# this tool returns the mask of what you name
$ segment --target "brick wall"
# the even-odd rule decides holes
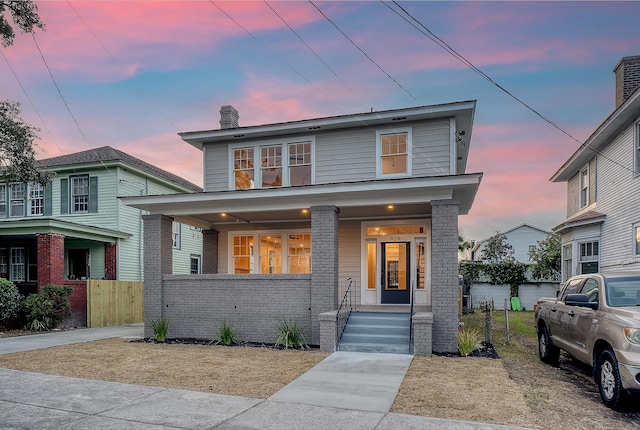
[[[457,341],[456,336],[458,328],[458,262],[457,258],[458,230],[458,202],[454,200],[432,201],[432,301],[433,323],[433,352],[457,352]]]
[[[117,280],[117,243],[104,243],[105,253],[105,270],[104,279],[109,280]]]
[[[203,230],[203,244],[202,267],[202,274],[213,274],[218,273],[218,242],[219,232],[213,228],[209,230]]]
[[[618,63],[614,69],[614,73],[616,78],[615,99],[615,104],[616,110],[634,91],[640,87],[640,56],[635,56],[631,57],[625,57]]]
[[[338,219],[339,209],[334,206],[315,206],[310,208],[311,212],[312,238],[312,244],[311,307],[312,320],[311,335],[311,343],[320,344],[320,327],[319,314],[337,309],[338,299],[339,247],[338,249],[339,224]]]
[[[36,234],[37,250],[37,262],[38,292],[42,286],[49,284],[64,285],[64,235],[54,233]]]
[[[240,340],[254,342],[274,343],[277,333],[276,326],[279,319],[286,317],[298,322],[302,327],[308,344],[316,344],[311,340],[311,327],[313,318],[310,309],[311,275],[248,275],[205,274],[201,275],[163,275],[162,307],[163,316],[170,319],[168,338],[188,338],[213,339],[217,337],[219,328],[225,321],[234,327]]]
[[[71,307],[71,316],[60,324],[61,327],[87,327],[87,281],[72,281],[68,280],[63,283],[73,288],[73,292],[69,299]]]

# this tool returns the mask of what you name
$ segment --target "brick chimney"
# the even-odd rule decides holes
[[[237,110],[233,106],[229,105],[221,106],[220,113],[220,125],[222,129],[239,128],[238,118],[239,120],[239,114]]]
[[[640,86],[640,55],[636,56],[625,57],[620,60],[613,70],[616,77],[615,100],[615,107],[616,109],[622,105]]]

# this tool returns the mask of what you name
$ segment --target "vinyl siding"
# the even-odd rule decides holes
[[[634,259],[633,238],[632,227],[634,223],[640,222],[640,177],[633,173],[634,159],[634,140],[633,129],[630,125],[609,145],[603,149],[598,159],[598,174],[597,178],[598,194],[597,210],[607,215],[602,225],[600,249],[600,260],[602,270],[615,270],[640,269],[640,262],[631,262],[631,264],[620,264]]]
[[[369,180],[376,179],[376,128],[352,128],[309,135],[301,135],[300,138],[314,137],[315,184],[322,184]],[[412,128],[412,176],[431,176],[446,175],[450,173],[451,154],[449,125],[446,119],[440,120],[398,125],[399,130]],[[229,179],[232,173],[229,169],[229,153],[228,146],[224,144],[205,145],[203,152],[204,162],[204,191],[223,191],[229,189]],[[255,146],[264,142],[273,143],[278,140],[271,138],[267,140],[246,141],[246,146]],[[286,141],[296,140],[294,136],[287,136]],[[389,127],[384,127],[379,130],[389,130]],[[233,141],[234,146],[240,142]]]
[[[341,288],[339,292],[338,301],[341,301],[347,286],[347,278],[351,277],[353,281],[352,288],[355,294],[356,303],[360,304],[361,282],[361,223],[354,221],[345,221],[340,223],[339,230],[339,284]]]

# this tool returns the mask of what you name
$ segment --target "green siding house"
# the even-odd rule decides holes
[[[201,192],[201,188],[175,175],[111,147],[106,146],[77,153],[40,160],[39,166],[54,173],[52,181],[45,186],[3,181],[0,177],[0,276],[14,282],[23,294],[38,291],[40,287],[49,283],[62,284],[84,283],[88,279],[144,281],[143,260],[143,224],[141,218],[144,212],[122,204],[119,197]],[[173,267],[176,274],[200,273],[202,236],[200,229],[176,223],[173,227]]]

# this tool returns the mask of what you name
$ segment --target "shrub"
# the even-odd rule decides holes
[[[465,357],[469,355],[476,349],[480,346],[480,334],[479,330],[475,329],[461,329],[457,334],[458,349],[461,355]]]
[[[18,291],[18,290],[14,283],[0,277],[0,323],[4,322],[9,319],[17,315],[17,312],[20,308],[22,298]]]
[[[237,336],[237,332],[233,329],[232,325],[224,321],[222,325],[219,330],[218,337],[216,340],[212,341],[212,343],[227,345],[227,346],[239,343]]]
[[[69,296],[74,292],[71,286],[60,286],[53,284],[48,284],[41,289],[40,293],[36,294],[30,294],[24,302],[22,308],[27,320],[27,328],[36,331],[49,330],[55,327],[59,323],[71,315],[71,306],[69,302]]]
[[[278,334],[276,339],[275,346],[284,346],[285,349],[292,348],[307,348],[306,341],[302,332],[302,327],[297,321],[287,320],[283,318],[278,322],[277,326]]]
[[[155,340],[159,342],[165,342],[168,330],[169,324],[169,319],[163,317],[156,320],[154,319],[150,321],[151,326],[153,330]]]

